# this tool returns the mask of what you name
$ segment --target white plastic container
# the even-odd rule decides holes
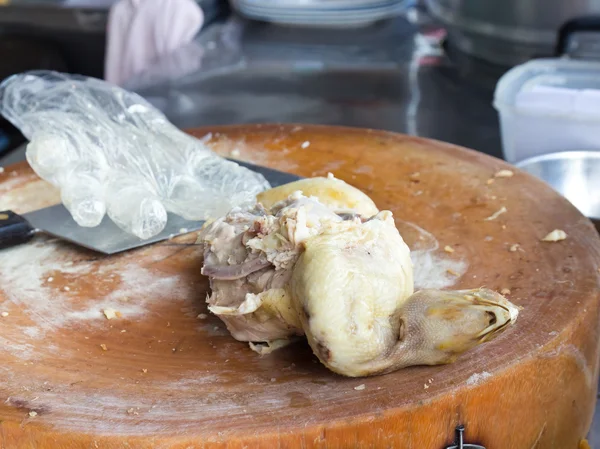
[[[496,87],[494,98],[494,106],[499,112],[504,157],[511,164],[533,156],[560,151],[587,150],[600,150],[600,62],[571,60],[562,59],[540,59],[531,61],[513,68],[501,77]]]

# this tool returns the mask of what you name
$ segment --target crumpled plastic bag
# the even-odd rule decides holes
[[[138,95],[97,79],[48,71],[35,71],[12,76],[0,84],[0,113],[11,122],[30,140],[26,152],[28,162],[37,174],[60,189],[62,202],[80,226],[96,227],[106,214],[122,229],[143,239],[150,238],[164,229],[170,211],[189,220],[202,220],[223,215],[236,206],[243,207],[253,204],[258,193],[271,187],[263,176],[215,154],[204,142],[185,133],[171,124],[163,114]]]

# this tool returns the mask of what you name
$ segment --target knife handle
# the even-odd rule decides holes
[[[0,249],[11,247],[28,241],[32,238],[36,231],[29,223],[26,219],[11,211],[0,211]]]

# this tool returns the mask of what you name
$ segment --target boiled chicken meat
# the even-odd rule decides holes
[[[365,194],[340,180],[330,177],[303,180],[263,192],[252,209],[234,209],[229,214],[210,223],[201,231],[198,241],[204,252],[203,274],[209,277],[212,293],[207,299],[209,310],[221,318],[235,339],[251,343],[252,348],[262,353],[280,347],[297,337],[304,336],[321,362],[334,372],[348,376],[365,376],[384,373],[412,365],[449,363],[465,351],[496,336],[516,320],[519,309],[497,293],[486,289],[455,291],[427,290],[413,293],[413,270],[409,249],[397,229],[391,211],[380,211]]]

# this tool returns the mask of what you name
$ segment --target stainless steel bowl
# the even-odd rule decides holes
[[[548,154],[534,157],[524,160],[516,164],[517,167],[539,178],[547,183],[555,190],[566,198],[585,215],[594,221],[597,227],[600,225],[600,151],[568,151]]]

